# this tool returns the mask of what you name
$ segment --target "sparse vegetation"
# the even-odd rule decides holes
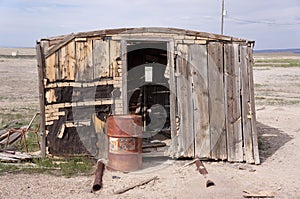
[[[267,66],[278,67],[299,67],[300,65],[300,59],[256,59],[255,62],[254,66],[257,67],[263,67]]]
[[[300,104],[300,100],[283,99],[279,98],[268,98],[260,96],[256,96],[255,98],[257,106],[258,105],[281,105],[279,106],[288,105],[293,105]]]
[[[33,164],[29,164],[19,165],[8,163],[0,163],[0,175],[4,172],[13,173],[19,172],[32,173],[47,173],[57,175],[61,175],[67,177],[71,177],[76,175],[80,175],[91,174],[93,171],[93,164],[94,166],[93,160],[87,157],[74,157],[70,158],[61,159],[47,158],[34,158],[32,161]]]

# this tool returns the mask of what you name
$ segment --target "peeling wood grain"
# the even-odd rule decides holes
[[[191,45],[189,48],[189,62],[191,65],[193,77],[193,113],[194,119],[193,117],[194,129],[193,129],[195,136],[195,156],[202,158],[204,157],[209,158],[210,156],[210,141],[209,122],[208,91],[207,60],[207,50],[206,45]]]
[[[214,159],[223,159],[221,160],[227,159],[226,141],[225,122],[225,113],[224,94],[223,71],[223,50],[222,43],[216,42],[212,42],[208,44],[208,65],[209,99],[210,126],[211,142],[211,157]]]

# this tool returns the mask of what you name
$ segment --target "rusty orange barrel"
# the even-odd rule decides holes
[[[114,115],[108,117],[107,123],[108,127],[108,165],[109,169],[127,172],[135,171],[141,169],[142,165],[142,117],[138,115]]]

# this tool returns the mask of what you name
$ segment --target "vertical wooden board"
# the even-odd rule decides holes
[[[108,77],[109,75],[109,67],[110,63],[109,56],[109,41],[98,40],[94,40],[93,51],[94,69],[95,78]]]
[[[93,63],[92,56],[93,58],[92,51],[92,40],[88,40],[87,42],[76,42],[76,60],[77,66],[76,77],[76,81],[85,81],[94,79]]]
[[[250,105],[251,107],[250,100],[249,80],[248,73],[248,61],[247,46],[241,46],[240,49],[240,58],[241,62],[240,65],[241,77],[240,75],[241,81],[241,96],[242,98],[241,102],[242,112],[242,127],[243,133],[244,147],[244,151],[245,161],[248,163],[254,163],[253,153],[251,125]]]
[[[46,77],[44,78],[48,79],[49,82],[53,82],[56,81],[56,69],[58,66],[58,60],[57,53],[53,53],[50,57],[47,58],[45,62],[46,62]]]
[[[202,158],[210,158],[210,142],[209,123],[209,119],[208,96],[208,88],[207,65],[207,50],[206,45],[190,45],[189,50],[189,63],[192,70],[193,78],[193,93],[192,97],[193,101],[193,128],[195,139],[195,156]]]
[[[238,44],[224,44],[224,53],[225,57],[224,57],[225,89],[226,87],[225,94],[225,103],[227,107],[226,110],[226,123],[227,145],[228,161],[236,162],[242,162],[243,160],[242,136],[241,123],[240,97],[239,71],[238,52]]]
[[[253,71],[253,51],[252,47],[248,47],[248,68],[249,86],[250,91],[251,117],[251,124],[252,134],[253,150],[254,160],[255,164],[260,164],[259,154],[258,147],[258,134],[256,124],[256,116],[255,103],[254,90]]]
[[[109,77],[118,76],[117,74],[119,70],[114,67],[118,67],[116,62],[117,58],[120,58],[121,56],[120,45],[120,41],[118,41],[110,40],[109,43],[109,64]]]
[[[178,138],[179,156],[192,157],[194,156],[194,148],[193,123],[193,107],[192,100],[191,95],[192,97],[192,91],[191,72],[188,63],[188,46],[186,45],[179,44],[177,47],[178,54],[177,59],[177,99],[177,104],[178,114],[180,122],[180,126],[178,134]]]
[[[169,89],[170,87],[170,114],[171,134],[171,145],[168,152],[170,156],[175,157],[178,149],[178,140],[176,126],[176,85],[175,76],[174,49],[174,42],[170,41],[167,45],[168,49],[167,54],[168,52],[168,66],[170,70]]]
[[[91,80],[95,79],[94,71],[93,56],[93,41],[92,39],[88,39],[87,44],[88,44],[87,49],[87,59],[86,74],[85,72],[87,80]]]
[[[65,46],[63,46],[59,51],[59,66],[61,74],[60,73],[61,79],[65,79],[67,78],[68,62],[69,62],[68,57],[67,47]]]
[[[212,42],[208,44],[208,65],[209,99],[210,124],[211,144],[211,157],[214,159],[223,159],[221,160],[227,159],[226,139],[225,122],[225,109],[224,94],[223,71],[223,48],[222,43],[216,42]]]
[[[76,67],[75,50],[75,42],[73,41],[71,42],[67,45],[68,59],[69,60],[68,63],[67,73],[66,77],[67,75],[67,80],[75,80]]]

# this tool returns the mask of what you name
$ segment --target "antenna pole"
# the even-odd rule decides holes
[[[225,10],[224,5],[224,0],[222,0],[222,6],[221,21],[221,32],[222,36],[224,32],[224,14]]]

